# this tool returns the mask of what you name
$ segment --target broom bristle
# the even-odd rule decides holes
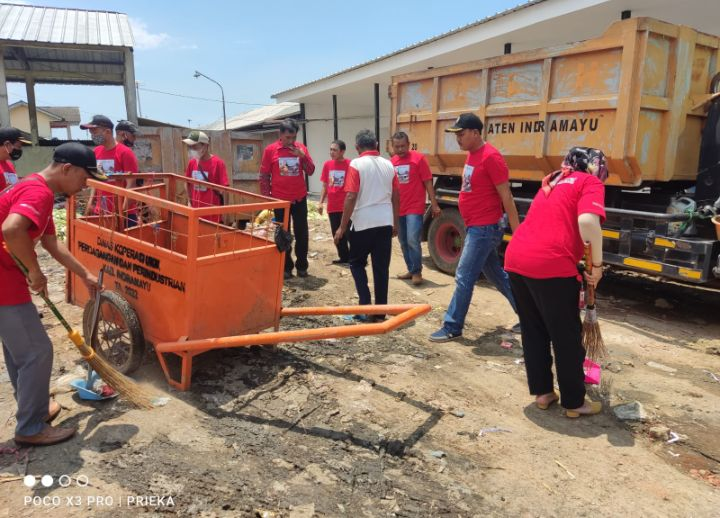
[[[597,321],[593,322],[587,319],[583,323],[582,329],[583,339],[583,345],[586,350],[586,356],[591,360],[597,363],[608,356],[608,352],[603,339],[599,325]]]
[[[95,353],[88,361],[92,369],[97,372],[104,382],[135,406],[141,409],[151,409],[153,406],[150,397],[139,385],[116,370],[104,359]]]

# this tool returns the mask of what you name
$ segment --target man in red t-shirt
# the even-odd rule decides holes
[[[14,166],[12,162],[17,161],[22,155],[22,144],[30,144],[30,141],[23,139],[20,131],[12,126],[7,128],[0,128],[0,192],[8,186],[17,183],[18,179]]]
[[[136,181],[123,178],[112,179],[115,175],[138,174],[138,161],[131,149],[121,143],[117,143],[113,135],[114,126],[111,120],[103,115],[95,115],[90,122],[80,125],[81,129],[88,129],[95,145],[94,149],[98,169],[109,178],[108,184],[130,189],[136,185]],[[96,191],[92,188],[84,215],[112,215],[116,212],[114,195],[105,191]],[[125,199],[120,212],[125,226],[130,227],[137,224],[137,216],[134,204]]]
[[[496,250],[503,238],[503,211],[507,214],[510,226],[513,231],[519,226],[519,218],[509,184],[509,172],[501,153],[482,138],[483,122],[473,113],[464,113],[445,131],[455,133],[459,147],[468,153],[463,172],[462,185],[458,203],[460,212],[466,227],[466,235],[460,260],[456,270],[456,288],[445,316],[442,328],[430,335],[430,341],[445,342],[461,336],[465,319],[471,301],[474,286],[481,273],[507,298],[516,314],[517,310],[507,274],[503,269]],[[513,332],[521,332],[517,323],[513,328]]]
[[[189,161],[186,170],[186,177],[199,181],[214,184],[219,186],[228,187],[229,183],[225,163],[222,159],[210,153],[209,148],[209,137],[202,131],[191,131],[188,137],[182,140],[189,148]],[[203,184],[188,184],[188,189],[190,193],[190,203],[192,207],[224,206],[223,193],[219,190]],[[221,220],[221,215],[208,215],[203,218],[218,224]]]
[[[306,147],[301,143],[296,141],[298,125],[293,119],[285,119],[279,126],[279,139],[265,148],[262,159],[259,178],[261,194],[291,202],[289,220],[294,233],[296,261],[291,258],[292,249],[285,253],[285,279],[292,278],[292,269],[296,266],[299,277],[306,277],[308,273],[308,243],[307,196],[306,177],[313,174],[315,166]],[[284,216],[284,209],[276,209],[275,214],[276,221],[281,222]]]
[[[30,290],[44,293],[48,281],[40,268],[34,249],[38,240],[54,259],[80,277],[93,294],[97,286],[97,278],[72,256],[64,245],[57,240],[52,215],[55,193],[73,195],[85,188],[88,176],[105,181],[105,176],[97,171],[94,153],[80,143],[67,143],[56,147],[52,163],[39,173],[32,174],[0,193],[0,338],[3,344],[4,359],[18,406],[15,440],[19,445],[36,446],[55,444],[74,436],[76,428],[51,427],[48,423],[60,413],[60,405],[48,399],[53,356],[52,344],[40,320],[37,310],[31,300]],[[24,264],[29,272],[26,277],[16,264],[12,255]]]
[[[324,163],[321,176],[322,189],[318,212],[323,213],[325,200],[327,199],[327,211],[333,237],[340,226],[346,196],[345,185],[345,180],[350,161],[343,157],[347,147],[343,140],[336,140],[331,143],[330,152],[331,159]],[[339,259],[331,261],[334,264],[346,265],[349,261],[349,248],[347,236],[343,236],[336,245]]]
[[[410,149],[410,143],[408,135],[401,131],[393,134],[392,141],[394,155],[391,160],[399,183],[400,193],[400,223],[398,231],[398,235],[407,269],[406,273],[397,276],[401,279],[412,279],[413,285],[420,285],[422,281],[422,251],[421,246],[423,226],[423,217],[426,207],[426,194],[430,198],[432,218],[440,215],[441,210],[436,200],[432,180],[432,174],[426,157],[421,153]]]

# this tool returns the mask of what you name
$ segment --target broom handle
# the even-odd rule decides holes
[[[593,267],[592,260],[592,251],[590,242],[585,242],[584,245],[585,267],[585,271],[590,274],[592,274]],[[587,287],[587,299],[586,308],[593,309],[595,305],[595,288],[588,284]]]

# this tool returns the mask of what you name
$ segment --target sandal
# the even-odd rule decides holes
[[[602,410],[602,402],[595,402],[587,401],[580,409],[566,410],[566,416],[569,418],[577,418],[584,415],[594,415],[600,413]],[[587,409],[587,411],[577,411],[581,409]]]
[[[553,392],[554,396],[554,397],[545,403],[541,403],[536,400],[536,405],[539,409],[543,410],[547,410],[552,404],[558,402],[560,398],[557,392]]]

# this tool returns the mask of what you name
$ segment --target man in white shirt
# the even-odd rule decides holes
[[[352,222],[348,235],[350,247],[350,266],[358,294],[360,305],[369,305],[371,300],[366,269],[368,256],[372,259],[375,299],[375,304],[387,304],[389,273],[392,243],[392,237],[396,236],[399,223],[399,187],[392,163],[378,154],[376,136],[370,130],[361,130],[356,137],[356,148],[360,156],[350,162],[345,181],[345,190],[347,194],[340,226],[335,234],[335,243],[339,242]],[[367,320],[358,315],[357,320]],[[381,320],[385,316],[377,316]]]

